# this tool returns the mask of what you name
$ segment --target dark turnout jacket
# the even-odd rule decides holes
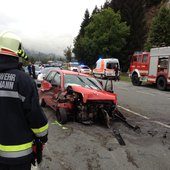
[[[47,139],[48,124],[47,119],[43,111],[39,105],[39,101],[38,96],[36,85],[33,79],[28,75],[22,71],[18,69],[18,62],[14,59],[10,57],[6,56],[0,54],[0,163],[14,164],[23,163],[31,160],[32,156],[32,146],[34,138],[37,137],[41,139]]]

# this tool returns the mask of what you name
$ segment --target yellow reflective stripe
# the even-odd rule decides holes
[[[20,55],[23,57],[26,55],[23,53]]]
[[[28,155],[32,153],[32,148],[30,148],[25,150],[19,151],[7,151],[9,152],[4,151],[0,151],[0,157],[11,158],[15,158],[22,157]]]
[[[17,56],[24,58],[26,60],[28,60],[28,56],[26,56],[26,52],[25,54],[24,50],[18,50],[17,54],[19,55]]]
[[[11,151],[20,151],[25,150],[31,148],[32,148],[32,146],[33,142],[29,142],[29,143],[18,145],[9,145],[11,146],[8,145],[4,146],[6,145],[1,145],[0,143],[0,151],[10,152]]]
[[[29,56],[25,56],[24,59],[27,59],[28,57]]]
[[[23,50],[19,50],[18,53],[19,54],[21,55],[22,51]]]
[[[36,129],[31,128],[33,129],[31,130],[35,133],[41,133],[47,130],[48,128],[48,124],[46,124],[46,125],[40,128]]]

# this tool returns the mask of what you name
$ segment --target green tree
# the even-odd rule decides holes
[[[90,22],[85,28],[85,32],[84,36],[81,37],[79,42],[84,49],[86,55],[84,58],[80,58],[89,65],[94,64],[100,55],[104,57],[108,57],[112,56],[113,57],[114,52],[118,52],[125,46],[126,42],[126,38],[128,37],[129,33],[129,28],[126,24],[125,22],[121,22],[121,17],[119,13],[116,13],[110,8],[102,10],[98,13],[93,15]]]
[[[96,5],[93,11],[92,10],[92,15],[96,14],[100,12],[100,10]]]
[[[65,56],[67,61],[70,62],[72,59],[72,51],[71,47],[72,46],[68,47],[64,50],[64,56]]]
[[[162,0],[146,0],[146,6],[148,7],[159,4],[159,2],[160,4]]]
[[[130,26],[130,34],[126,48],[134,52],[135,51],[139,51],[143,49],[144,44],[146,37],[146,31],[145,12],[145,0],[130,0],[126,1],[122,0],[112,0],[109,6],[114,10],[116,11],[120,11],[121,16],[123,21],[127,22],[127,25]]]
[[[153,19],[151,26],[149,35],[148,40],[146,45],[146,49],[148,49],[152,47],[169,46],[170,44],[170,9],[165,7],[162,7],[158,13]]]
[[[146,40],[146,35],[147,31],[146,31],[145,12],[145,0],[111,0],[110,3],[107,1],[104,6],[106,8],[111,7],[115,12],[119,11],[123,22],[124,20],[130,28],[130,36],[128,37],[126,46],[121,50],[122,51],[114,54],[120,57],[119,58],[119,59],[121,66],[122,71],[127,71],[129,67],[130,56],[135,52],[133,51],[139,51],[143,50],[143,47]]]
[[[85,33],[85,28],[90,22],[90,15],[88,10],[86,9],[84,16],[83,22],[81,24],[79,33],[75,39],[74,40],[74,44],[73,53],[75,54],[75,58],[79,61],[86,56],[86,51],[85,53],[84,48],[80,42],[81,37],[83,37]]]

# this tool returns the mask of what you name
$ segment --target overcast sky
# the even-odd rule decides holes
[[[98,9],[104,4],[106,0],[0,0],[0,7],[1,5],[0,14],[0,31],[8,30],[18,34],[21,38],[25,47],[26,48],[44,52],[52,52],[63,56],[63,51],[66,47],[71,45],[73,48],[73,39],[77,36],[80,29],[80,26],[83,20],[86,8],[91,13],[97,4]]]

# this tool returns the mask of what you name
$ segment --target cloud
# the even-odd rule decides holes
[[[104,4],[105,0],[71,0],[73,1],[67,0],[64,1],[60,0],[23,0],[6,0],[1,3],[1,7],[0,16],[0,31],[5,30],[9,30],[18,34],[21,38],[26,48],[40,51],[45,52],[53,52],[60,55],[63,55],[63,50],[68,46],[73,45],[73,40],[77,35],[79,31],[82,20],[83,21],[85,10],[88,9],[90,13],[94,8],[96,4],[99,7]]]

